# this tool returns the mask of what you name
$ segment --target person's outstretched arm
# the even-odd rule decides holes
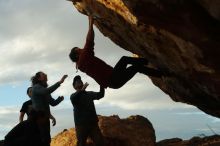
[[[60,96],[56,99],[54,99],[50,94],[49,103],[51,106],[56,106],[57,105],[64,100],[64,97],[62,96]]]
[[[36,94],[42,95],[49,94],[55,91],[64,81],[67,77],[67,75],[65,75],[61,78],[62,79],[53,85],[47,88],[46,88],[42,86],[33,87],[35,90],[32,91],[37,93]]]
[[[90,96],[94,99],[92,100],[98,100],[104,97],[105,93],[105,89],[100,86],[100,91],[98,92],[89,92]]]
[[[94,21],[92,17],[93,16],[89,16],[89,29],[87,35],[86,42],[84,48],[85,50],[89,52],[93,52],[94,48],[94,34],[93,25]]]

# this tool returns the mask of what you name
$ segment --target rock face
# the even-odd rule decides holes
[[[3,140],[0,140],[0,146],[3,146],[4,143]]]
[[[198,137],[193,137],[192,139],[188,140],[183,140],[179,138],[167,139],[160,141],[156,143],[155,132],[153,128],[151,123],[145,118],[141,116],[131,116],[125,119],[121,119],[117,116],[113,116],[107,117],[103,116],[99,116],[99,126],[104,137],[105,145],[106,146],[219,146],[220,144],[220,136],[218,135],[211,136],[202,138]],[[65,130],[56,136],[52,139],[51,146],[76,146],[76,135],[75,130],[76,129],[72,128],[68,130]],[[91,140],[87,140],[87,145],[90,146],[94,146],[94,145]]]
[[[216,135],[207,137],[202,138],[198,137],[193,137],[192,139],[183,141],[182,139],[176,138],[163,140],[159,142],[158,142],[156,146],[219,146],[220,144],[220,136]]]
[[[151,123],[145,118],[141,116],[131,116],[126,119],[121,119],[117,116],[112,116],[108,117],[100,116],[99,119],[99,126],[104,137],[105,145],[106,146],[155,146],[156,137],[155,136],[155,132],[153,128]],[[52,140],[51,146],[76,146],[76,138],[75,129],[71,128],[73,129],[67,130],[66,130],[55,137]],[[87,144],[93,146],[93,143],[90,141],[88,141]]]
[[[167,72],[168,71],[172,73],[172,76],[159,79],[151,77],[153,83],[170,96],[175,102],[181,102],[193,105],[213,116],[220,117],[220,61],[219,57],[220,53],[220,0],[134,0],[70,0],[79,11],[87,16],[89,14],[95,17],[95,25],[102,33],[124,49],[132,52],[140,56],[148,59],[150,63],[149,65]]]

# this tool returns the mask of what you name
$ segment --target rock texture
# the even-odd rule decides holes
[[[220,0],[71,0],[80,13],[87,15],[91,15],[95,17],[95,24],[102,33],[124,49],[132,52],[140,56],[148,59],[152,67],[158,68],[165,72],[171,72],[173,76],[160,79],[158,79],[151,77],[153,83],[170,96],[175,102],[181,102],[193,105],[213,116],[220,117],[220,42]]]
[[[0,146],[3,146],[3,140],[0,140]]]
[[[207,137],[202,138],[198,137],[193,137],[193,138],[189,140],[185,140],[183,141],[182,139],[176,138],[163,140],[159,142],[158,142],[156,146],[219,146],[220,144],[220,136],[216,135]]]
[[[112,116],[108,117],[100,116],[99,119],[99,126],[104,137],[105,142],[105,146],[155,146],[155,140],[156,142],[155,133],[151,123],[145,118],[141,116],[131,116],[125,119],[121,119],[117,116]],[[71,128],[73,129],[67,130],[66,130],[55,137],[52,140],[51,146],[76,146],[76,140],[75,129]],[[87,144],[93,146],[92,140],[88,140]]]
[[[145,118],[141,116],[131,116],[125,119],[121,119],[117,116],[113,116],[107,117],[103,116],[99,116],[99,125],[105,141],[105,146],[219,146],[220,144],[220,136],[218,135],[200,138],[201,137],[194,137],[189,140],[183,140],[179,138],[167,139],[160,141],[156,143],[155,132],[153,128],[151,123]],[[68,130],[65,130],[53,138],[52,141],[51,146],[76,146],[76,137],[75,130],[76,129],[72,128]],[[91,140],[88,140],[87,143],[88,146],[94,146]]]

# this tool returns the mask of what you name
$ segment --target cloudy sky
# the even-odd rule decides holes
[[[68,55],[71,47],[76,46],[83,47],[87,31],[88,25],[87,17],[78,13],[71,3],[65,0],[0,0],[0,16],[1,20],[0,25],[0,64],[1,68],[0,73],[0,139],[4,139],[4,137],[18,122],[19,111],[24,101],[28,100],[26,93],[27,86],[30,86],[30,77],[34,75],[37,71],[44,71],[48,76],[49,84],[53,84],[61,78],[63,74],[68,74],[69,76],[62,86],[52,94],[55,99],[60,95],[65,95],[65,100],[59,105],[50,109],[57,120],[57,125],[53,127],[51,132],[52,136],[63,130],[74,126],[73,112],[69,97],[74,91],[71,85],[72,79],[75,75],[81,75],[84,81],[89,83],[87,90],[99,91],[99,87],[93,79],[80,72],[76,72],[75,65],[69,61]],[[185,104],[173,102],[169,97],[152,84],[151,80],[148,77],[138,74],[124,86],[117,90],[107,89],[105,98],[95,103],[97,108],[97,113],[106,116],[116,114],[123,118],[133,115],[143,115],[151,121],[155,129],[157,140],[176,137],[187,139],[193,136],[208,135],[213,134],[212,130],[220,135],[220,120],[205,114],[196,108]],[[125,51],[117,46],[104,36],[95,28],[96,38],[95,36],[95,55],[114,67],[122,55],[132,56],[130,52]]]

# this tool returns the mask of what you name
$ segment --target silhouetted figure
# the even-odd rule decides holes
[[[30,112],[31,112],[33,108],[32,107],[32,101],[31,99],[29,100],[23,103],[22,107],[20,111],[19,120],[19,122],[22,122],[24,118],[25,113],[27,115],[27,119],[29,118]],[[49,99],[49,103],[51,106],[55,106],[59,104],[59,103],[63,101],[64,97],[63,96],[59,96],[56,100],[54,98],[50,97]],[[31,98],[32,94],[32,87],[29,87],[27,90],[27,95]],[[52,116],[54,115],[50,115],[50,118],[52,121],[54,127],[56,124],[56,119]]]
[[[27,116],[27,120],[29,118],[31,110],[32,110],[32,103],[31,99],[27,101],[23,103],[23,104],[20,110],[19,121],[20,122],[21,122],[25,119],[24,118],[25,113]],[[28,87],[27,91],[27,95],[31,98],[32,94],[32,87]]]
[[[41,112],[44,113],[42,118],[47,120],[41,125],[39,130],[40,130],[42,141],[44,142],[45,146],[49,146],[51,141],[50,130],[50,123],[49,119],[51,116],[50,108],[49,105],[50,101],[52,98],[51,93],[55,91],[64,81],[66,79],[67,75],[64,75],[60,81],[49,87],[48,88],[47,80],[47,76],[45,73],[41,72],[37,72],[31,79],[32,83],[32,95],[31,99],[32,99],[33,110],[37,112]],[[63,96],[62,99],[63,101]]]
[[[77,146],[85,146],[87,138],[90,137],[93,141],[96,146],[103,146],[104,143],[102,134],[98,126],[98,118],[96,113],[95,106],[93,100],[98,100],[104,97],[105,92],[104,88],[99,87],[101,88],[99,92],[85,91],[85,90],[88,85],[88,83],[83,84],[83,83],[80,76],[76,76],[73,81],[73,86],[76,91],[76,92],[72,94],[70,98],[73,106],[74,108],[74,117],[75,125],[77,140]]]
[[[85,45],[83,49],[81,49],[77,47],[72,48],[72,49],[69,55],[70,59],[74,62],[76,62],[76,68],[84,72],[91,77],[96,80],[97,83],[104,88],[110,87],[116,89],[121,87],[134,76],[137,72],[142,73],[146,75],[157,77],[161,77],[164,75],[161,71],[146,67],[148,63],[147,59],[142,58],[138,58],[130,57],[123,56],[115,66],[114,68],[107,64],[105,62],[98,58],[94,56],[94,36],[93,23],[93,19],[90,15],[89,20],[89,28],[87,36]],[[131,66],[127,67],[130,63]]]
[[[39,129],[39,125],[43,125],[41,124],[45,122],[44,120],[46,120],[42,118],[44,113],[39,112],[39,113],[32,111],[29,114],[29,119],[21,122],[17,125],[5,136],[4,145],[5,146],[45,146],[42,141],[41,135]]]

